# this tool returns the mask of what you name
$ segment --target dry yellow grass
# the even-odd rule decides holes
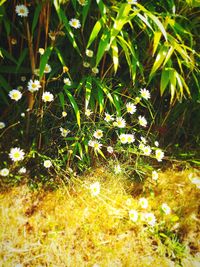
[[[54,192],[46,192],[42,189],[38,192],[31,192],[27,186],[20,186],[0,195],[0,266],[7,267],[35,266],[70,267],[92,266],[97,267],[115,267],[119,266],[136,267],[152,266],[161,267],[175,266],[194,267],[200,266],[199,219],[198,209],[199,205],[199,192],[195,185],[190,182],[188,175],[192,170],[182,172],[170,171],[160,173],[158,182],[153,181],[150,176],[143,185],[128,182],[122,175],[115,176],[102,168],[98,168],[93,172],[76,181],[70,186],[61,188]],[[129,210],[134,209],[142,214],[143,210],[139,207],[138,200],[142,197],[148,198],[149,204],[147,211],[154,213],[157,221],[156,227],[149,227],[140,219],[136,222],[129,220]],[[100,195],[93,197],[90,191],[90,184],[100,181],[101,186]],[[165,216],[160,210],[161,203],[166,203],[171,207],[172,213]],[[180,242],[173,238],[173,234],[180,237]]]

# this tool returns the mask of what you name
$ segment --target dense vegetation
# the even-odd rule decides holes
[[[199,64],[200,0],[125,1],[89,0],[54,0],[17,1],[0,0],[0,84],[1,88],[0,101],[0,189],[1,214],[0,227],[0,266],[42,266],[142,266],[199,266],[199,204],[200,174],[198,169],[200,162],[199,154],[200,136],[200,77]],[[58,190],[50,192],[47,188]]]

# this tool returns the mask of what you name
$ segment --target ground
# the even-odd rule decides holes
[[[200,266],[199,199],[199,188],[188,178],[191,173],[199,177],[199,173],[195,168],[190,168],[183,171],[169,170],[160,173],[157,181],[153,180],[149,175],[143,183],[137,183],[128,180],[122,175],[115,175],[100,167],[82,177],[76,178],[70,185],[62,187],[55,191],[47,191],[43,189],[36,191],[32,191],[25,185],[20,185],[0,194],[0,203],[1,207],[0,214],[0,266],[7,267],[33,266],[76,267],[84,266],[99,267],[111,267],[122,266],[133,267],[158,266],[163,267],[173,266],[196,267]],[[141,218],[144,213],[151,213],[155,215],[156,221],[155,225],[149,225]],[[95,196],[91,190],[90,185],[98,181],[100,185],[100,193]],[[129,210],[137,210],[139,216],[137,221],[132,221],[129,216]],[[139,200],[142,196],[148,200],[148,207],[145,209],[139,206]],[[164,214],[161,209],[162,203],[166,203],[171,209],[170,214]]]

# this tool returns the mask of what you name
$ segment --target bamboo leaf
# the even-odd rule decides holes
[[[39,67],[40,71],[39,75],[40,79],[41,79],[44,73],[45,67],[48,61],[50,56],[53,49],[53,47],[48,47],[45,51],[41,58],[40,65]]]
[[[92,86],[92,82],[91,77],[88,77],[86,81],[85,90],[86,90],[85,99],[85,110],[87,110],[89,103],[91,95]]]
[[[106,50],[107,51],[109,48],[109,42],[110,36],[110,32],[107,28],[102,35],[101,40],[100,40],[97,52],[96,61],[96,66],[98,65],[103,56]]]
[[[55,1],[54,0],[54,5],[57,12],[58,16],[60,20],[61,21],[62,21],[66,29],[66,33],[69,39],[73,46],[77,51],[79,54],[80,56],[81,54],[77,44],[73,33],[70,27],[69,22],[63,10],[61,9],[59,4]]]
[[[105,18],[103,17],[99,20],[98,20],[94,26],[89,38],[88,45],[87,43],[87,48],[89,47],[96,38],[98,35],[98,34],[105,22]]]
[[[116,94],[114,94],[113,98],[114,96],[114,102],[117,113],[118,116],[121,116],[121,109],[119,96]]]
[[[102,16],[104,16],[105,15],[107,10],[106,11],[106,7],[102,0],[96,0],[96,1],[98,5]]]
[[[153,75],[159,68],[162,64],[165,59],[166,55],[166,47],[164,46],[162,46],[157,55],[154,63],[149,76],[150,81]]]
[[[115,74],[116,73],[119,65],[119,59],[118,52],[118,48],[116,40],[115,39],[112,43],[111,47],[112,51],[112,55],[114,67]]]
[[[65,93],[66,93],[73,108],[76,116],[78,127],[79,125],[79,129],[81,127],[80,116],[80,112],[77,104],[74,98],[69,90],[68,91],[66,86],[64,86]]]
[[[174,103],[173,102],[176,90],[176,80],[175,71],[174,69],[170,69],[170,91],[171,95],[170,104]]]
[[[160,39],[162,35],[163,34],[159,31],[158,31],[154,32],[153,49],[152,55],[154,56],[155,53],[157,49],[158,45],[160,41]]]
[[[114,24],[111,30],[111,36],[110,43],[111,45],[113,41],[118,34],[122,29],[124,25],[125,24],[126,24],[128,20],[128,16],[131,9],[131,5],[127,4],[122,4],[120,8],[116,18],[114,22]]]
[[[40,13],[42,6],[41,4],[37,4],[36,7],[35,12],[34,10],[34,15],[32,24],[31,31],[32,35],[33,35],[35,28],[37,24]]]
[[[64,98],[64,94],[61,92],[58,94],[59,98],[62,108],[63,109],[64,109],[64,105],[65,101]]]
[[[160,87],[160,92],[161,96],[162,96],[166,88],[169,83],[170,79],[169,73],[169,69],[166,68],[162,70],[161,78]]]
[[[82,12],[82,27],[84,27],[85,22],[87,18],[89,9],[91,4],[91,0],[87,0],[87,4],[83,7]]]
[[[28,52],[28,50],[26,47],[22,52],[19,59],[18,59],[17,63],[16,72],[18,72],[18,71],[26,56]]]
[[[104,97],[103,92],[100,86],[98,89],[98,102],[100,110],[100,112],[101,114],[104,109]]]

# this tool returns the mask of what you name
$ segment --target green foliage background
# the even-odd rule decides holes
[[[91,131],[92,127],[105,112],[121,115],[124,103],[137,97],[140,89],[145,87],[151,92],[152,98],[151,104],[146,105],[148,113],[141,109],[152,121],[149,130],[166,146],[177,143],[182,146],[196,147],[199,143],[200,122],[199,115],[200,94],[199,79],[199,60],[200,4],[199,0],[193,1],[139,1],[135,4],[131,5],[123,1],[75,1],[44,1],[20,2],[28,7],[29,13],[27,18],[20,18],[15,11],[16,1],[0,1],[0,29],[1,35],[0,46],[1,56],[0,61],[1,107],[1,120],[9,122],[10,128],[3,136],[2,150],[6,149],[8,142],[15,144],[19,142],[31,151],[31,156],[35,153],[43,153],[49,156],[55,155],[70,166],[77,156],[84,158],[84,164],[89,165],[91,160],[88,149],[86,134]],[[40,92],[34,96],[27,91],[27,83],[28,79],[39,79],[42,85]],[[8,96],[9,91],[19,86],[23,93],[23,99],[18,106],[10,100]],[[77,133],[71,137],[67,137],[64,145],[58,134],[60,125],[67,125],[71,132]],[[47,89],[55,95],[55,101],[46,107],[41,99],[42,93]],[[73,29],[68,22],[73,18],[79,19],[81,25],[81,29]],[[86,120],[84,113],[87,108],[93,111],[91,124]],[[44,74],[44,68],[47,63],[51,65],[52,70],[50,74]],[[86,49],[94,50],[94,55],[91,59],[85,55]],[[73,82],[70,86],[64,85],[63,78],[68,78]],[[68,115],[66,121],[60,115],[62,111],[67,111]],[[26,113],[26,118],[17,123],[21,113]],[[91,68],[99,68],[99,73],[95,75]],[[86,61],[91,65],[88,69],[83,66]],[[44,54],[40,56],[39,48],[44,48]],[[35,69],[39,69],[39,76],[35,76]],[[22,82],[21,76],[26,76],[26,82]],[[10,141],[13,136],[13,126],[15,138]]]

